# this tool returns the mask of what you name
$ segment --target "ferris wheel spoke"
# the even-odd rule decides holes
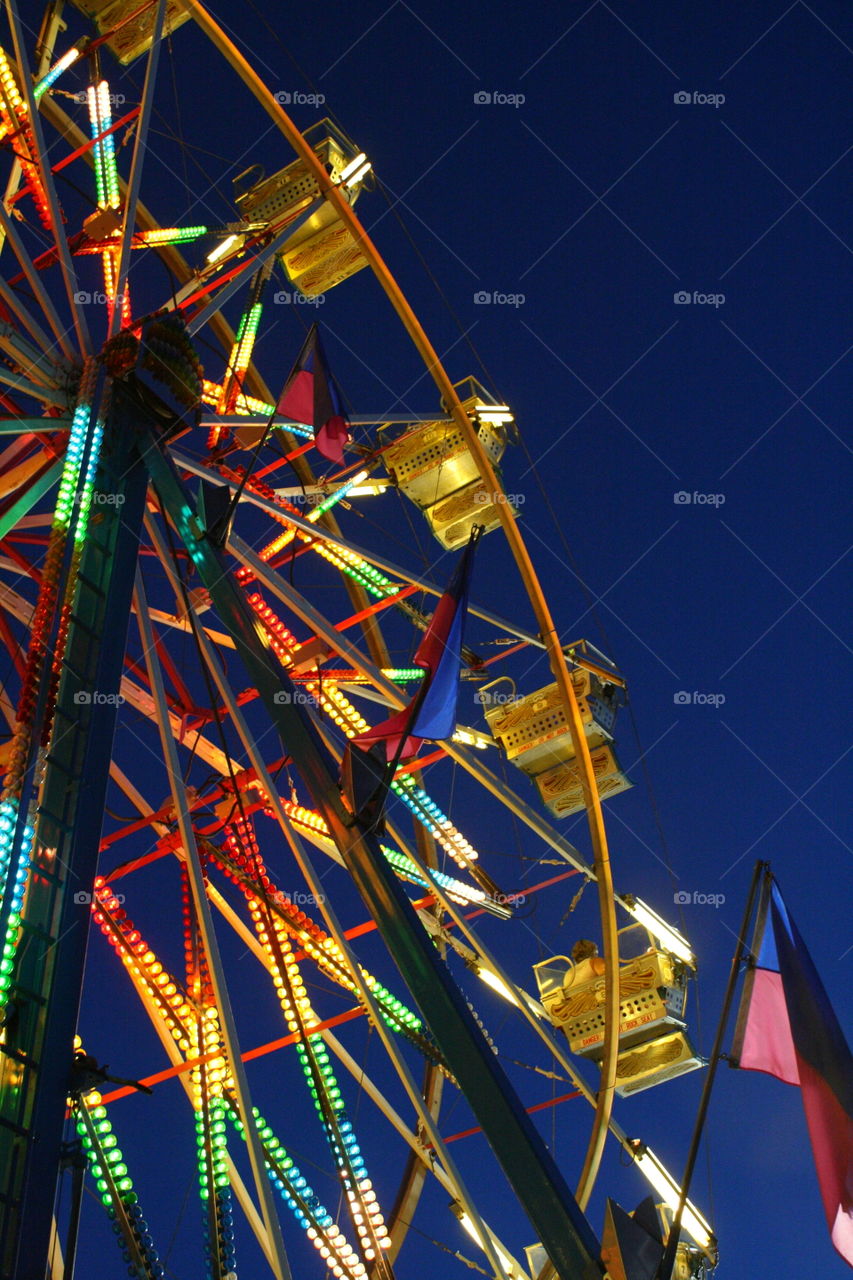
[[[35,383],[19,374],[0,368],[0,382],[19,392],[30,396],[36,400],[63,408],[67,407],[67,397],[57,389]]]
[[[357,1064],[330,1029],[320,1026],[319,1033],[357,1083],[367,1094],[423,1163],[426,1169],[434,1174],[440,1183],[464,1208],[474,1222],[482,1221],[465,1185],[459,1180],[458,1171],[454,1177],[452,1163],[447,1159],[448,1171],[432,1161],[421,1139],[405,1123],[361,1065]],[[218,891],[210,885],[209,890],[212,901],[235,930],[242,941],[268,971],[272,972],[270,958],[238,916]],[[509,1255],[498,1243],[495,1252],[499,1264]],[[507,1274],[500,1264],[495,1274],[502,1277]],[[410,1078],[397,1072],[405,1086]],[[483,1224],[486,1238],[491,1238],[492,1232]],[[446,1147],[442,1144],[442,1160],[446,1156]]]
[[[188,333],[195,336],[221,309],[227,300],[247,283],[253,275],[277,254],[296,229],[313,216],[321,202],[314,202],[302,216],[273,238],[269,243],[258,249],[233,277],[221,286],[213,300],[201,309],[188,323]]]
[[[20,369],[26,369],[30,374],[45,391],[54,391],[66,381],[68,369],[60,369],[13,326],[4,322],[0,322],[0,347],[4,350],[11,361]]]
[[[272,1271],[276,1273],[277,1265],[270,1239],[263,1220],[236,1166],[230,1153],[226,1153],[226,1163],[231,1187]],[[145,984],[141,982],[133,982],[136,992],[162,1044],[173,1067],[184,1067],[185,1059],[174,1039],[165,1026],[162,1017]],[[116,780],[142,814],[151,814],[153,810],[124,776],[120,770],[116,770]],[[182,1070],[178,1075],[192,1107],[193,1101],[192,1085],[187,1072]],[[168,835],[170,829],[167,823],[154,821],[153,827],[162,836]],[[132,959],[132,951],[127,958]]]
[[[157,723],[157,713],[154,700],[151,693],[125,674],[121,683],[121,693],[127,704],[140,712],[153,723]],[[227,774],[227,758],[221,748],[200,734],[192,738],[196,755],[223,775]],[[169,709],[167,723],[174,742],[179,745],[183,740],[182,734],[183,728],[181,717]]]
[[[48,153],[45,143],[41,120],[33,91],[32,78],[29,72],[22,29],[16,0],[6,0],[7,9],[16,57],[20,71],[20,88],[27,106],[30,124],[36,143],[36,162],[50,215],[52,233],[57,250],[66,294],[72,315],[81,355],[87,358],[91,353],[91,341],[83,310],[78,298],[77,278],[63,226],[62,215],[51,168],[47,159]]]
[[[333,625],[278,574],[268,568],[256,553],[237,537],[232,535],[231,546],[238,560],[244,565],[336,652],[348,663],[369,679],[374,688],[381,692],[396,709],[406,705],[406,699],[397,686],[383,676],[352,642],[335,629]],[[587,877],[595,880],[594,870],[585,863],[578,851],[495,775],[484,766],[475,755],[447,741],[443,745],[449,756],[460,764],[538,834]]]
[[[436,1125],[406,1064],[400,1055],[376,1005],[369,987],[361,975],[358,964],[302,842],[286,815],[275,787],[233,696],[212,646],[202,634],[198,638],[201,651],[254,768],[273,811],[310,889],[319,905],[332,937],[348,964],[364,1004],[370,1011],[374,1026],[445,1168],[457,1183],[461,1181],[452,1159],[447,1152]],[[493,1261],[498,1275],[502,1275],[501,1264],[495,1254]],[[475,1215],[474,1222],[479,1223],[479,1215]]]
[[[125,297],[131,254],[131,243],[135,228],[137,204],[139,195],[160,52],[168,0],[157,0],[157,5],[152,42],[147,64],[140,111],[137,121],[130,175],[125,193],[121,239],[118,251],[115,288],[116,304],[111,311],[108,338],[114,337],[122,323],[123,308],[121,300]]]
[[[24,491],[0,517],[0,539],[4,538],[32,508],[59,480],[63,466],[63,460],[59,458],[45,466]]]
[[[493,1263],[498,1262],[497,1275],[509,1273],[514,1277],[525,1275],[526,1271],[499,1239],[481,1216],[466,1187],[456,1182],[441,1165],[433,1161],[425,1144],[408,1126],[367,1072],[356,1062],[331,1030],[325,1030],[323,1036],[330,1048],[409,1147],[426,1173],[430,1173],[468,1216],[478,1233],[481,1246],[489,1257],[489,1251],[481,1241],[488,1240],[494,1253]]]
[[[308,521],[289,510],[287,520],[297,529],[343,553],[355,557],[436,598],[442,596],[442,588],[406,569],[379,552],[365,549],[357,544]],[[545,650],[541,638],[475,603],[469,602],[470,614],[521,640],[539,650]],[[179,469],[204,478],[211,476],[211,468],[201,462],[173,449],[171,455]],[[275,517],[281,518],[282,509],[273,502],[247,487],[240,499]],[[238,482],[226,481],[231,489],[237,491]],[[223,478],[217,474],[216,481],[221,484]]]
[[[169,715],[153,633],[147,610],[147,601],[141,577],[138,573],[135,591],[137,618],[150,683],[157,707],[160,736],[189,871],[194,905],[204,940],[216,1000],[222,1020],[223,1040],[234,1076],[241,1113],[243,1117],[255,1186],[262,1208],[262,1215],[275,1257],[275,1272],[279,1280],[290,1280],[291,1274],[266,1172],[263,1153],[252,1122],[251,1098],[241,1056],[227,987],[203,883],[196,844],[185,793],[180,781],[181,776],[174,742],[166,727]]]
[[[227,1165],[230,1182],[239,1203],[272,1271],[276,1273],[276,1260],[264,1222],[229,1152],[227,1153]],[[145,983],[133,983],[137,996],[172,1066],[184,1068],[185,1058],[163,1020],[161,1013]],[[185,1092],[192,1110],[193,1104],[192,1086],[187,1072],[182,1069],[178,1074],[178,1078]],[[168,827],[164,824],[159,824],[162,834],[166,834]]]
[[[42,352],[48,352],[51,348],[55,349],[56,344],[51,344],[45,332],[29,312],[18,295],[2,281],[0,281],[0,297],[19,322],[19,330],[4,323],[4,327],[10,339],[17,336],[20,345],[25,341],[22,336],[23,330],[27,330],[40,348],[37,354],[37,361],[39,365],[44,363]]]
[[[75,352],[67,337],[71,329],[62,323],[51,298],[23,243],[11,216],[0,201],[0,224],[46,321],[54,336],[56,344],[70,363],[75,360]],[[20,301],[9,287],[4,284],[2,295],[7,304],[19,314],[24,310]],[[45,335],[42,340],[45,353],[53,348]]]

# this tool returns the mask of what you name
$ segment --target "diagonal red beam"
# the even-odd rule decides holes
[[[360,622],[364,619],[373,615],[404,599],[420,589],[414,584],[409,584],[393,595],[388,596],[376,601],[371,605],[335,625],[335,630],[339,632],[346,630]]]
[[[541,1110],[550,1108],[563,1102],[581,1096],[579,1089],[531,1106],[525,1109],[529,1115]],[[467,1137],[482,1133],[482,1129],[478,1126],[457,1133],[453,1135],[443,1138],[443,1143],[448,1144]]]
[[[501,649],[498,653],[480,663],[481,667],[487,667],[508,656],[528,647],[529,641],[522,641],[514,645]]]
[[[306,453],[314,447],[314,441],[310,440],[305,443],[283,457],[277,459],[255,473],[253,479],[260,480],[269,474]],[[286,426],[282,429],[286,430]]]
[[[196,710],[192,697],[186,685],[181,677],[173,660],[160,634],[155,639],[155,647],[160,660],[167,672],[177,695],[181,709],[186,713],[192,712]]]
[[[192,1059],[144,1078],[139,1082],[152,1088],[172,1078],[178,1077],[196,1066],[210,1061],[220,1053],[218,1049],[209,1054]],[[291,1034],[285,1037],[260,1045],[241,1054],[241,1061],[248,1062],[295,1043],[301,1038],[298,1034]],[[356,1007],[312,1026],[312,1033],[337,1026],[362,1016],[365,1011],[360,1007]],[[137,1090],[131,1087],[122,1087],[102,1096],[102,1104],[106,1105],[122,1098],[136,1094]]]
[[[8,538],[0,541],[0,550],[10,558],[21,569],[23,574],[31,578],[38,585],[40,585],[42,576],[40,571],[14,547],[10,545]]]
[[[6,619],[4,611],[0,607],[0,636],[8,652],[11,656],[17,672],[21,680],[25,678],[26,663],[23,653]]]

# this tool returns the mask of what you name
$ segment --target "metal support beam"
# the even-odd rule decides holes
[[[59,458],[51,466],[33,481],[30,485],[0,517],[0,539],[4,538],[8,532],[14,528],[22,517],[27,514],[58,480],[63,468],[63,459]]]
[[[492,1147],[518,1199],[563,1280],[600,1280],[597,1240],[540,1135],[528,1117],[439,954],[424,931],[372,833],[357,826],[342,805],[333,764],[295,696],[290,678],[267,659],[268,641],[233,582],[216,548],[209,540],[170,460],[151,433],[141,433],[140,446],[160,501],[175,526],[223,622],[234,637],[237,650],[269,714],[325,821],[364,901],[375,918],[392,955]],[[285,702],[276,697],[283,689],[292,693]]]
[[[443,588],[421,578],[375,551],[369,551],[330,532],[317,524],[313,524],[288,510],[285,514],[289,523],[314,538],[327,542],[331,547],[355,554],[384,572],[437,598],[443,594]],[[469,613],[522,640],[539,650],[544,650],[545,646],[540,638],[471,601],[469,605]],[[227,484],[234,492],[238,486],[236,482],[225,482],[218,473],[212,472],[209,467],[187,455],[173,451],[173,457],[181,469],[217,484]],[[282,515],[282,507],[246,488],[241,498],[279,520]]]
[[[251,1098],[217,939],[206,894],[203,874],[175,743],[169,728],[169,712],[141,575],[137,569],[134,599],[145,660],[156,708],[161,744],[184,853],[189,882],[221,1025],[223,1041],[232,1073],[257,1194],[259,1198],[266,1233],[274,1256],[273,1271],[278,1280],[291,1280],[291,1274],[278,1219],[272,1187],[267,1176],[264,1152],[253,1118]]]
[[[81,304],[77,300],[77,278],[63,224],[62,214],[51,168],[41,120],[34,96],[32,78],[26,54],[23,29],[18,12],[17,0],[6,0],[7,9],[20,76],[19,90],[26,103],[37,152],[37,164],[49,209],[53,234],[58,252],[59,262],[81,354],[87,356],[91,354],[91,340]]]
[[[292,222],[271,241],[251,256],[233,278],[218,289],[213,298],[188,324],[188,332],[193,335],[200,331],[213,315],[219,312],[227,300],[242,287],[255,272],[279,252],[294,232],[310,219],[317,211],[322,204],[322,200],[316,200],[296,219]]]
[[[140,114],[137,121],[130,175],[125,195],[121,241],[116,278],[116,299],[112,314],[108,337],[112,339],[118,332],[122,324],[123,299],[127,286],[131,255],[131,243],[136,221],[136,212],[149,125],[152,110],[157,71],[166,12],[167,0],[159,0],[156,12],[152,42],[147,63]]]
[[[73,1039],[76,1029],[88,931],[88,911],[74,900],[77,890],[91,891],[96,871],[117,704],[106,695],[119,691],[132,579],[146,491],[146,474],[129,449],[129,424],[116,406],[110,415],[97,487],[124,495],[124,504],[104,504],[105,517],[85,542],[57,700],[57,723],[64,725],[47,760],[45,779],[39,798],[37,848],[56,851],[51,872],[42,867],[26,900],[19,964],[15,972],[17,1015],[3,1050],[18,1073],[17,1083],[7,1071],[0,1102],[3,1123],[14,1131],[15,1160],[0,1194],[0,1276],[17,1280],[44,1280]],[[76,695],[94,691],[106,696],[86,705]]]

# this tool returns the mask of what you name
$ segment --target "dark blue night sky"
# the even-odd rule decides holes
[[[848,1034],[853,824],[850,817],[851,394],[853,390],[851,167],[853,163],[853,13],[835,0],[673,5],[468,3],[453,7],[430,0],[300,6],[210,6],[303,128],[331,114],[371,158],[382,188],[362,195],[357,208],[455,380],[473,374],[513,408],[524,443],[504,457],[506,491],[520,495],[521,524],[563,640],[589,637],[627,677],[631,710],[620,718],[619,753],[635,787],[605,807],[618,890],[640,894],[690,937],[700,962],[688,1014],[699,1052],[709,1053],[753,863],[769,860]],[[829,1242],[797,1090],[722,1066],[691,1197],[716,1226],[721,1278],[849,1274]],[[243,86],[188,23],[166,46],[143,197],[164,224],[229,220],[231,178],[258,161],[272,173],[291,157]],[[437,394],[379,288],[366,270],[330,293],[323,307],[269,306],[255,360],[274,392],[284,380],[311,320],[320,320],[330,362],[354,413],[433,412]],[[159,1161],[142,1147],[163,1092],[174,1102],[168,1125],[187,1121],[185,1100],[174,1082],[111,1109],[129,1156],[138,1140],[137,1179],[159,1241],[168,1241],[192,1172],[192,1130],[164,1129]],[[100,937],[92,936],[89,962],[99,981],[83,1006],[87,1043],[124,1075],[156,1072],[166,1061]],[[483,801],[467,779],[436,773],[436,792],[475,835],[486,868],[508,892],[557,874],[550,851]],[[576,880],[541,892],[521,925],[487,921],[482,932],[517,981],[532,989],[531,963],[597,930],[593,889],[569,918]],[[366,501],[340,521],[355,541],[446,582],[451,566],[414,508],[390,496]],[[681,1172],[703,1077],[700,1072],[616,1105],[615,1117]],[[398,1261],[399,1276],[470,1275],[432,1240],[487,1264],[433,1195]],[[527,627],[536,624],[498,533],[481,545],[471,597]],[[527,1106],[566,1089],[514,1063],[528,1053],[502,1003],[471,979],[467,984]],[[587,1105],[576,1100],[538,1114],[539,1126],[571,1184],[577,1177],[590,1124]],[[611,1149],[588,1214],[600,1232],[605,1193],[631,1209],[646,1191]],[[248,1047],[283,1034],[272,997],[242,983],[241,1034]],[[168,1267],[176,1280],[201,1277],[190,1230],[198,1213],[192,1188]],[[295,1070],[278,1054],[257,1066],[261,1106],[272,1109]],[[79,1260],[79,1280],[121,1274],[105,1237]],[[488,1208],[517,1250],[532,1242],[514,1210],[502,1214],[496,1174]],[[508,669],[525,692],[549,683],[546,659],[524,656]],[[147,305],[163,298],[167,277],[153,260],[133,273]],[[104,73],[131,101],[138,100],[143,63],[124,71],[105,58]],[[155,931],[160,888],[145,872],[132,891]],[[472,1179],[487,1156],[482,1137],[452,1148]],[[359,923],[365,911],[334,870],[345,924]],[[449,1093],[443,1133],[469,1128],[470,1112]],[[157,806],[168,788],[149,761],[139,784]],[[367,1139],[379,1186],[394,1186],[392,1162]],[[590,858],[586,823],[573,817],[561,829]],[[463,687],[462,721],[483,727],[470,687]],[[315,583],[303,558],[296,583],[309,594]],[[131,729],[118,728],[117,752],[133,752]],[[535,792],[509,768],[507,776],[532,804]],[[394,980],[374,940],[368,960]],[[213,377],[223,361],[210,347],[201,354]],[[355,1054],[381,1051],[354,1032]],[[472,648],[489,632],[472,623]]]

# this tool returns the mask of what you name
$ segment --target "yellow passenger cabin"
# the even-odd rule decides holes
[[[325,199],[311,217],[297,228],[279,251],[279,258],[292,285],[305,297],[316,297],[326,292],[368,264],[358,242],[329,202]],[[268,178],[259,165],[252,166],[235,180],[236,204],[243,221],[266,224],[275,233],[295,221],[322,195],[317,180],[302,159],[297,159]],[[370,180],[371,164],[351,140],[327,118],[307,129],[304,134],[335,185],[340,187],[351,205]]]
[[[99,33],[110,33],[105,44],[123,65],[127,65],[149,50],[152,43],[157,10],[157,4],[145,5],[138,0],[73,0],[74,7],[96,23]],[[165,18],[164,37],[169,35],[189,19],[190,13],[179,0],[168,0]]]
[[[499,507],[503,506],[514,515],[518,513],[504,491],[502,481],[496,492],[481,478],[478,467],[457,425],[450,418],[422,422],[383,448],[382,460],[396,487],[424,513],[434,535],[445,548],[454,549],[467,543],[473,525],[482,525],[487,533],[500,525]],[[456,385],[463,408],[476,425],[479,439],[496,470],[507,445],[513,418],[506,405],[496,404],[474,378],[468,378]]]
[[[494,738],[503,748],[508,759],[535,781],[542,802],[555,816],[566,817],[584,808],[580,763],[576,758],[566,713],[557,684],[553,683],[526,695],[516,695],[514,681],[506,676],[480,689],[480,697],[485,706],[485,717]],[[624,700],[621,678],[609,678],[605,667],[598,672],[579,665],[571,674],[573,688],[581,716],[599,796],[604,800],[632,786],[619,764],[613,745],[613,733],[618,709]]]
[[[690,970],[683,962],[656,946],[651,934],[642,925],[633,924],[619,932],[620,960],[620,1024],[616,1092],[625,1097],[691,1071],[704,1064],[694,1051],[685,1032],[686,985]],[[552,1023],[566,1034],[573,1053],[600,1062],[604,1050],[604,959],[596,954],[578,960],[559,954],[534,966],[540,999]]]

